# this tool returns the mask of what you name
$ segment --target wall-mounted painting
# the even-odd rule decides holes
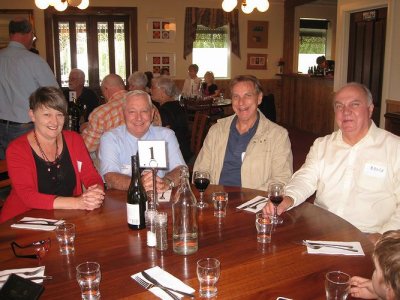
[[[175,41],[176,29],[176,23],[174,18],[147,18],[147,38],[148,42],[152,42],[167,43]]]
[[[165,68],[169,70],[170,76],[175,76],[176,72],[176,54],[174,53],[147,53],[146,58],[147,70],[149,70],[153,72],[156,76],[160,74],[160,69]]]
[[[8,45],[9,39],[9,35],[8,26],[10,21],[17,18],[24,18],[30,20],[34,29],[33,10],[27,9],[0,9],[0,49],[5,47]]]
[[[247,69],[253,69],[266,70],[267,68],[267,54],[248,54],[247,57]]]
[[[266,21],[248,21],[247,42],[247,47],[250,48],[268,48],[268,22]]]

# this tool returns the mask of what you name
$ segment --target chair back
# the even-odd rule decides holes
[[[7,187],[11,185],[11,181],[8,176],[8,172],[6,160],[0,160],[0,188],[2,188]]]
[[[192,112],[194,116],[195,112],[200,111],[204,113],[205,114],[210,115],[212,106],[213,100],[212,98],[208,99],[197,100],[189,99],[185,99],[184,101],[185,111],[186,109],[187,113]]]
[[[191,141],[191,150],[195,158],[198,154],[203,144],[204,140],[209,128],[209,121],[210,117],[198,110],[195,114],[192,128]]]

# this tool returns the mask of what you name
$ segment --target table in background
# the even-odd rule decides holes
[[[179,278],[196,290],[196,298],[199,285],[196,273],[196,260],[206,257],[217,257],[221,263],[221,275],[218,285],[218,299],[260,299],[275,300],[279,295],[298,300],[324,299],[324,275],[329,270],[341,270],[350,274],[371,277],[373,269],[371,258],[373,247],[364,234],[347,222],[333,214],[312,204],[306,203],[284,214],[284,224],[278,227],[273,235],[271,244],[264,247],[256,242],[255,214],[236,210],[236,206],[266,192],[240,188],[214,186],[210,185],[206,192],[206,201],[210,202],[211,191],[224,190],[230,194],[226,218],[219,220],[213,216],[213,205],[199,211],[198,217],[199,229],[199,249],[197,253],[187,256],[182,256],[172,253],[172,221],[170,203],[161,203],[160,211],[168,211],[168,251],[161,252],[146,246],[146,230],[136,231],[129,230],[126,223],[126,193],[114,190],[107,191],[105,205],[101,208],[91,212],[59,210],[50,211],[34,210],[17,217],[15,222],[24,216],[64,219],[77,225],[77,229],[75,254],[71,256],[61,256],[58,251],[58,246],[53,232],[11,229],[12,220],[0,225],[0,269],[31,267],[37,266],[37,260],[15,258],[10,247],[10,241],[15,240],[23,244],[50,236],[52,241],[52,248],[42,263],[46,266],[46,274],[54,276],[52,280],[44,282],[45,290],[41,299],[80,299],[80,290],[75,277],[75,265],[85,261],[95,261],[100,263],[102,275],[100,288],[102,299],[157,299],[154,295],[145,290],[130,278],[132,274],[157,265]],[[348,241],[360,241],[367,256],[308,255],[304,246],[293,243],[304,239]]]

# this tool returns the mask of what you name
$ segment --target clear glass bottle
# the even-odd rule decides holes
[[[155,218],[156,232],[156,249],[161,251],[166,250],[168,249],[167,232],[167,219],[168,221],[167,213],[163,212],[159,212]]]
[[[137,230],[145,228],[145,214],[147,203],[147,199],[145,191],[141,182],[141,179],[139,165],[139,158],[138,154],[131,156],[132,166],[132,175],[130,185],[128,189],[127,196],[127,220],[129,228],[132,229]]]
[[[173,251],[178,254],[183,255],[188,255],[197,252],[198,248],[198,235],[196,199],[191,189],[189,182],[189,172],[187,166],[181,166],[180,183],[176,192],[172,206],[173,226]]]

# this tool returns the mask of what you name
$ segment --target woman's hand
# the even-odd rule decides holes
[[[101,186],[97,185],[93,185],[88,188],[79,198],[81,198],[80,201],[84,208],[82,209],[91,210],[92,210],[102,206],[104,199],[105,194],[103,189]]]
[[[356,276],[353,276],[350,280],[350,286],[351,284],[350,292],[351,296],[356,298],[369,299],[377,299],[378,297],[375,292],[372,285],[372,281],[369,279],[364,278]]]
[[[152,172],[150,171],[144,171],[141,178],[143,187],[146,191],[153,190],[153,179]],[[164,192],[169,189],[169,186],[166,181],[158,176],[156,176],[156,187],[157,193],[161,193]]]

